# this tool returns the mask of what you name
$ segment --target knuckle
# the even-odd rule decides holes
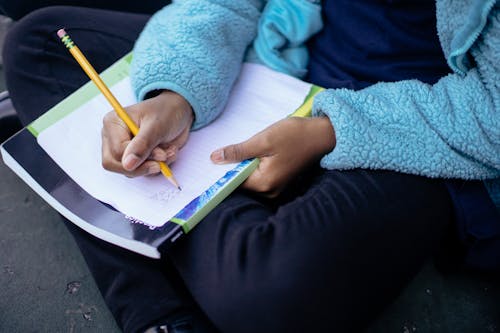
[[[142,169],[137,169],[133,171],[129,171],[123,170],[122,173],[128,178],[134,178],[139,176],[142,175],[141,170]]]
[[[178,157],[174,156],[172,157],[171,157],[164,161],[167,165],[169,165],[173,163],[178,159],[176,158]]]
[[[240,145],[234,145],[229,147],[229,152],[228,157],[232,160],[239,159],[241,155],[241,149]]]
[[[238,161],[243,159],[245,155],[245,151],[243,145],[241,144],[235,144],[237,145],[230,146],[229,149],[229,155],[228,157],[232,160],[238,160]]]
[[[235,147],[233,146],[229,146],[222,149],[222,153],[224,160],[229,161],[231,161],[235,159]]]
[[[115,121],[115,116],[114,112],[107,112],[103,118],[103,126],[107,126]]]
[[[111,112],[106,113],[102,120],[103,131],[105,132],[110,131],[116,131],[117,128],[121,128],[119,129],[124,130],[129,133],[129,130],[126,124],[118,117],[114,111],[109,111]]]
[[[102,161],[101,163],[103,168],[107,170],[112,170],[114,166],[114,164],[110,159],[103,157]]]
[[[173,152],[169,152],[163,160],[167,165],[169,165],[177,160],[177,153]]]
[[[150,155],[150,159],[158,161],[161,161],[166,159],[166,154],[164,150],[158,147],[154,148]]]

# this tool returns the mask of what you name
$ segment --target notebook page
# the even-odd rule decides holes
[[[103,115],[111,109],[102,95],[95,97],[39,134],[38,141],[41,146],[62,169],[86,191],[97,199],[109,204],[126,215],[152,226],[161,226],[191,201],[202,193],[235,165],[216,165],[211,162],[209,157],[212,151],[223,146],[245,140],[268,126],[292,113],[302,102],[310,89],[310,85],[294,78],[275,72],[261,65],[245,64],[224,111],[211,125],[191,133],[187,145],[179,152],[178,160],[170,166],[177,180],[182,187],[182,191],[177,190],[161,175],[150,177],[130,178],[104,170],[101,165],[101,133]],[[130,79],[126,78],[112,87],[112,92],[123,105],[130,105],[136,102],[130,86]]]

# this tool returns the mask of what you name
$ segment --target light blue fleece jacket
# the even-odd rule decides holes
[[[376,84],[360,91],[341,89],[326,90],[316,97],[313,112],[315,116],[327,115],[335,128],[337,141],[335,149],[321,160],[322,167],[333,169],[350,169],[354,168],[385,169],[432,177],[474,179],[492,179],[500,177],[500,13],[496,0],[437,0],[437,28],[441,44],[452,73],[432,86],[415,80]],[[135,47],[131,75],[134,88],[140,100],[153,89],[170,89],[183,95],[192,105],[195,116],[194,129],[204,126],[214,119],[224,108],[230,89],[238,74],[247,48],[257,36],[249,55],[275,69],[297,76],[303,75],[307,61],[307,53],[302,44],[312,34],[321,28],[318,6],[306,0],[291,1],[271,0],[266,4],[257,0],[199,0],[195,1],[175,1],[157,13],[146,26]],[[495,180],[488,182],[490,193],[498,205],[499,183]]]

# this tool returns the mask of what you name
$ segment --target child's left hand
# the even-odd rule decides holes
[[[256,157],[260,158],[260,163],[258,167],[243,184],[243,188],[257,192],[267,197],[275,197],[283,190],[289,181],[298,174],[307,166],[316,161],[335,147],[335,133],[330,121],[327,117],[307,118],[290,117],[275,123],[246,141],[218,149],[211,154],[212,161],[219,164],[237,162]]]

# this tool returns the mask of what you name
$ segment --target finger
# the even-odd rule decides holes
[[[242,161],[251,158],[265,156],[268,152],[268,146],[260,135],[257,135],[241,143],[231,145],[218,149],[212,153],[210,157],[213,162],[217,164],[232,163]]]
[[[103,145],[107,143],[107,152],[111,155],[116,159],[121,159],[124,151],[132,136],[130,132],[122,120],[118,118],[115,114],[110,112],[104,117],[103,122],[103,126],[101,132],[102,139]]]
[[[275,155],[270,157],[262,157],[258,166],[241,186],[241,188],[258,194],[259,195],[268,198],[275,198],[283,191],[287,182],[283,175],[284,173],[279,171],[275,164]]]
[[[164,162],[168,165],[174,162],[177,158],[179,150],[176,146],[170,146],[167,152],[167,158]]]
[[[154,148],[151,154],[149,159],[157,161],[162,161],[168,164],[172,163],[176,158],[178,152],[178,148],[175,146],[169,146],[165,148],[159,146]]]
[[[113,153],[113,149],[111,148],[109,140],[106,140],[103,133],[102,147],[101,150],[102,157],[102,161],[101,161],[103,168],[109,171],[115,172],[124,173],[124,170],[121,161],[121,155],[117,156]]]
[[[103,162],[103,167],[107,170],[113,172],[119,173],[131,178],[136,177],[150,175],[154,175],[160,173],[160,167],[158,161],[147,161],[142,164],[133,170],[132,171],[128,171],[123,168],[121,161],[111,160],[106,163],[105,166]]]
[[[154,148],[149,158],[149,159],[157,161],[164,161],[168,158],[168,154],[171,152],[167,149],[169,148],[165,149],[159,146]]]
[[[261,187],[261,180],[262,176],[261,172],[257,167],[257,169],[253,171],[251,175],[242,183],[241,188],[247,190],[254,192],[261,193],[265,191]]]
[[[108,143],[103,140],[102,151],[102,164],[103,168],[109,171],[123,174],[129,177],[135,177],[145,175],[150,175],[159,173],[160,169],[159,165],[157,161],[147,161],[131,171],[125,170],[121,161],[121,158],[115,158],[112,153]]]
[[[265,183],[264,177],[256,170],[242,183],[241,188],[252,192],[257,194],[263,197],[270,198],[270,199],[275,198],[282,192],[284,187],[277,184],[273,184]]]
[[[124,169],[130,172],[138,167],[149,157],[159,141],[161,139],[153,121],[143,121],[137,134],[130,142],[123,153],[122,162]]]
[[[128,177],[135,177],[160,174],[159,173],[161,172],[159,164],[157,161],[153,161],[147,160],[132,171],[128,171],[124,174]]]

